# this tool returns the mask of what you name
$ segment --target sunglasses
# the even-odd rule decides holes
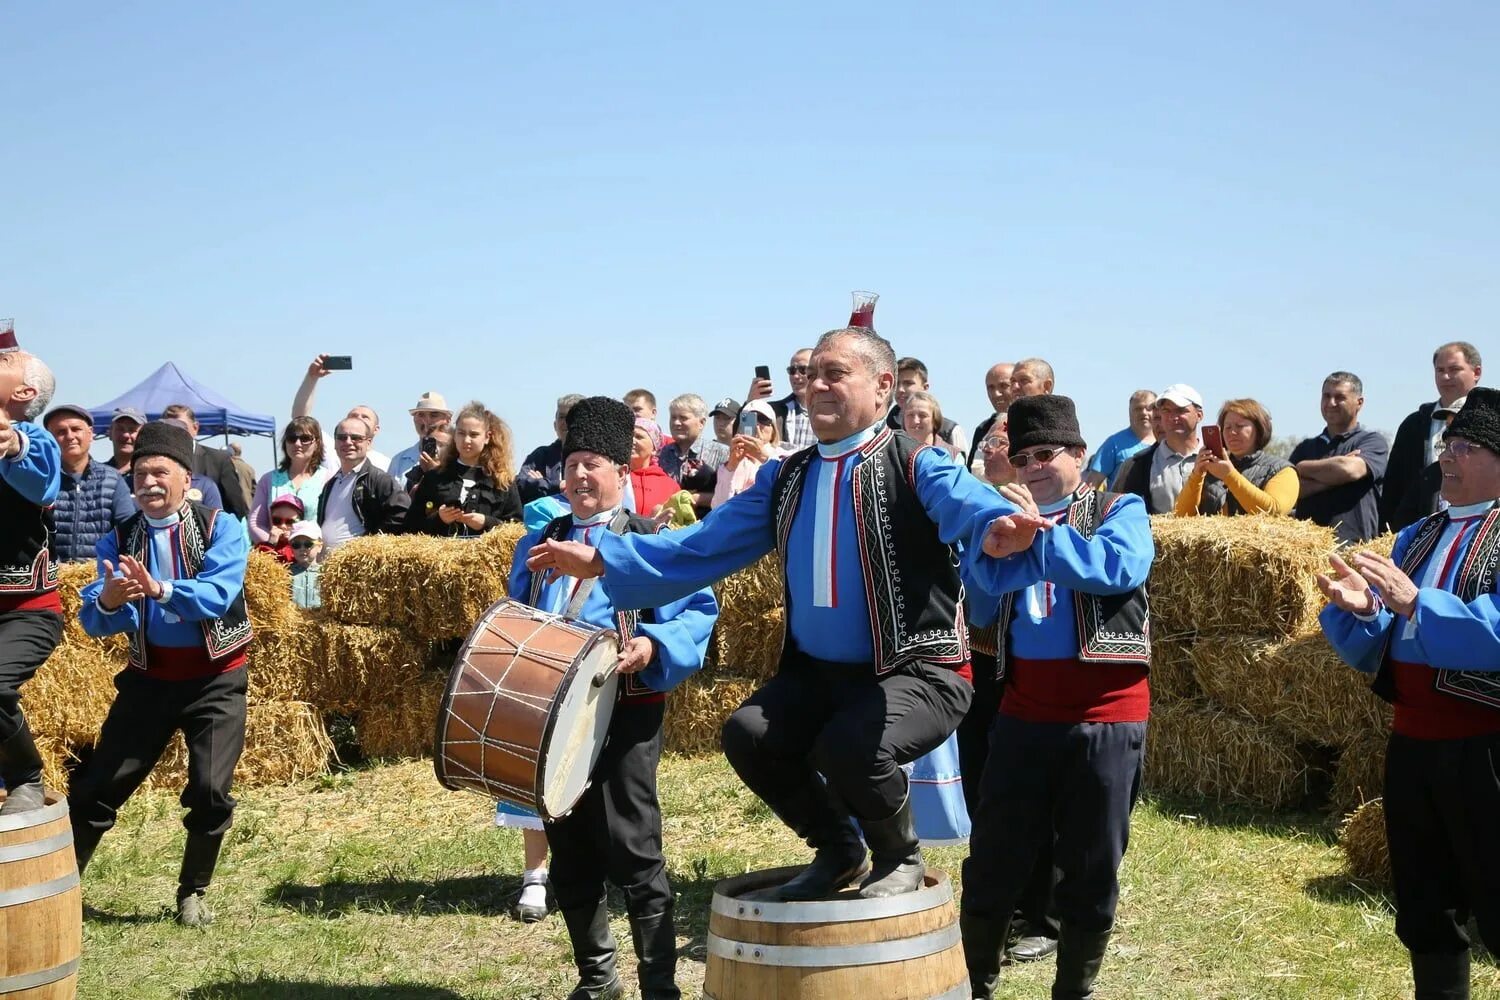
[[[786,370],[788,375],[806,375],[809,370],[809,365],[789,365]]]
[[[285,443],[312,444],[316,439],[311,435],[307,434],[299,434],[297,435],[289,435],[286,439]]]
[[[368,438],[364,435],[341,433],[335,433],[335,440],[341,442],[349,442],[362,443]]]
[[[308,549],[312,549],[316,543],[310,540],[298,540],[290,543],[290,547],[295,550]]]
[[[297,522],[297,518],[280,518],[274,517],[270,519],[273,526],[288,527],[294,526]]]
[[[1067,448],[1041,448],[1029,453],[1021,453],[1010,456],[1009,461],[1014,468],[1023,468],[1034,461],[1040,465],[1048,464],[1056,455],[1066,452]]]
[[[987,436],[981,443],[982,449],[993,451],[1008,447],[1008,439],[996,436]]]
[[[1459,460],[1465,459],[1484,447],[1459,438],[1454,438],[1446,441],[1439,455],[1450,455]]]

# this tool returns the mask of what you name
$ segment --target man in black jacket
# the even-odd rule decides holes
[[[201,429],[192,408],[185,404],[171,404],[162,411],[162,419],[178,418],[184,422],[195,441],[192,473],[211,479],[217,486],[226,511],[242,519],[248,518],[251,498],[245,495],[239,476],[228,453],[214,448],[207,447],[197,441]]]
[[[352,538],[374,533],[397,532],[410,502],[410,495],[392,476],[376,467],[367,460],[372,438],[369,425],[363,419],[350,417],[343,420],[336,426],[334,439],[341,469],[326,483],[320,496],[318,520],[324,539],[324,557]]]
[[[1401,422],[1391,447],[1379,507],[1380,522],[1387,530],[1397,531],[1436,511],[1441,480],[1437,462],[1443,432],[1481,376],[1481,355],[1473,344],[1460,341],[1441,345],[1433,354],[1434,381],[1438,392],[1438,401],[1423,404]]]

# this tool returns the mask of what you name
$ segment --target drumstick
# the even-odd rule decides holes
[[[610,663],[607,668],[594,676],[591,683],[595,687],[602,687],[616,672],[618,665],[618,660]]]

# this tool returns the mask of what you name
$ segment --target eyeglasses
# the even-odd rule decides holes
[[[1460,438],[1454,438],[1446,441],[1442,450],[1438,456],[1449,455],[1461,461],[1483,447]]]
[[[1023,468],[1034,461],[1039,464],[1047,464],[1057,455],[1065,451],[1065,448],[1039,448],[1032,452],[1011,455],[1009,459],[1011,465],[1015,468]]]
[[[343,433],[335,433],[335,440],[341,442],[352,442],[359,443],[363,442],[368,438],[364,435]]]
[[[313,443],[315,439],[311,434],[299,434],[297,435],[289,435],[286,439],[286,443],[309,444]]]
[[[996,436],[988,436],[980,443],[983,449],[993,451],[1008,447],[1008,439]]]
[[[295,550],[312,549],[316,543],[310,540],[300,539],[290,543],[290,547]]]
[[[270,519],[273,526],[288,527],[294,526],[297,522],[297,518],[280,518],[274,517]]]
[[[806,375],[809,371],[809,366],[804,364],[802,365],[794,365],[787,366],[786,371],[788,375]]]

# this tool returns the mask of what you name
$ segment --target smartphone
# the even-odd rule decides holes
[[[327,370],[332,371],[341,370],[343,371],[352,370],[352,357],[345,355],[330,355],[325,358],[323,367]]]
[[[439,449],[438,440],[434,437],[425,437],[421,444],[421,452],[431,457],[435,457]]]
[[[770,380],[771,376],[769,366],[765,365],[758,365],[755,369],[755,378],[762,380]]]
[[[1216,424],[1202,425],[1201,432],[1204,448],[1218,457],[1222,458],[1225,454],[1221,428]]]
[[[746,408],[741,410],[738,419],[737,433],[744,436],[755,437],[758,431],[758,418],[755,412]]]

